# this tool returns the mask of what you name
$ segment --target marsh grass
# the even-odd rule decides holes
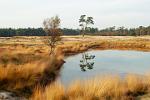
[[[79,81],[75,82],[66,88],[62,84],[58,83],[52,83],[56,78],[59,74],[60,69],[62,64],[64,63],[63,59],[64,59],[63,55],[69,55],[78,53],[86,51],[90,49],[120,49],[145,50],[150,51],[150,39],[145,37],[88,37],[83,40],[78,36],[76,37],[63,37],[64,39],[62,40],[63,44],[56,46],[56,55],[50,58],[48,54],[49,48],[41,44],[40,37],[16,37],[9,39],[3,39],[5,40],[2,44],[0,41],[0,90],[5,90],[14,92],[22,96],[26,96],[28,97],[33,93],[31,100],[134,100],[138,96],[148,93],[150,93],[150,80],[149,76],[142,78],[136,75],[128,75],[123,79],[118,78],[120,77],[114,76],[108,76],[101,78],[97,78],[83,82]]]
[[[46,87],[45,91],[39,88],[36,89],[32,97],[31,96],[31,100],[71,100],[135,100],[136,98],[137,97],[145,94],[149,92],[149,84],[150,86],[149,80],[148,78],[144,78],[140,76],[134,75],[127,75],[124,80],[119,77],[115,76],[106,76],[102,78],[99,78],[97,77],[94,79],[82,82],[81,81],[77,81],[72,84],[68,87],[65,87],[59,83],[54,83]]]
[[[5,66],[7,67],[0,66],[0,90],[5,90],[14,92],[20,95],[21,94],[28,96],[32,94],[32,90],[37,86],[43,86],[43,87],[49,84],[55,80],[55,79],[59,74],[60,67],[63,63],[62,57],[57,57],[53,56],[48,59],[43,59],[35,62],[23,64],[24,65],[19,65],[17,66],[11,63],[9,63]]]
[[[97,38],[95,37],[91,37],[91,38],[86,40],[85,38],[84,42],[80,37],[79,40],[73,41],[66,41],[65,43],[65,40],[63,45],[59,45],[58,48],[62,48],[61,49],[66,56],[82,52],[84,52],[91,49],[97,49],[101,50],[106,49],[111,49],[132,50],[149,51],[150,51],[150,39],[148,39],[132,37],[128,38],[130,37],[103,37],[105,38],[101,37]]]
[[[5,66],[10,63],[17,65],[22,65],[28,63],[34,63],[32,62],[37,61],[43,58],[41,57],[43,56],[32,54],[23,54],[20,53],[16,54],[5,54],[0,57],[0,63],[4,65]]]

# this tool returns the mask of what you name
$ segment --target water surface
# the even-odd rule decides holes
[[[96,76],[100,76],[110,74],[108,75],[112,74],[125,75],[129,73],[144,75],[146,73],[150,72],[150,52],[131,51],[112,50],[93,50],[95,51],[90,51],[72,56],[65,59],[66,63],[63,66],[62,71],[61,69],[60,81],[64,84],[68,84],[76,80],[83,80],[91,78]]]

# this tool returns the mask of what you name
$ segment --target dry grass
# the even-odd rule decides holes
[[[14,37],[14,39],[6,39],[8,44],[5,44],[5,41],[0,47],[0,90],[12,91],[20,95],[24,95],[27,96],[31,95],[32,91],[37,85],[40,86],[44,86],[50,83],[55,80],[59,73],[60,67],[64,62],[63,61],[63,55],[58,49],[55,56],[49,56],[48,51],[49,51],[48,47],[47,47],[43,45],[26,45],[33,39],[37,39],[35,38],[23,38]],[[22,38],[25,41],[20,42],[24,44],[12,44],[10,43],[21,41]],[[31,43],[35,43],[37,42],[33,42]]]
[[[71,85],[67,89],[59,83],[56,83],[49,85],[48,84],[55,80],[59,73],[59,71],[63,62],[63,55],[68,55],[86,51],[90,49],[124,49],[139,50],[150,51],[150,36],[144,37],[101,37],[87,36],[84,40],[78,36],[74,37],[63,37],[62,43],[57,46],[56,55],[55,57],[49,57],[48,54],[49,48],[43,45],[41,41],[41,37],[22,37],[4,38],[0,38],[0,90],[6,90],[15,92],[19,94],[24,95],[24,93],[31,94],[33,89],[38,86],[44,86],[48,85],[44,92],[43,87],[37,89],[31,99],[34,100],[133,100],[136,96],[144,94],[149,91],[150,83],[150,78],[143,78],[133,75],[126,76],[126,77],[123,81],[118,77],[114,77],[96,78],[92,80],[87,81],[83,83],[77,82]]]
[[[101,50],[106,49],[112,49],[135,50],[146,51],[150,51],[150,37],[114,37],[116,36],[110,37],[98,37],[98,36],[96,37],[92,36],[90,37],[88,36],[83,39],[83,38],[77,36],[75,37],[64,37],[62,43],[64,43],[59,45],[56,47],[60,49],[61,51],[62,49],[63,54],[67,55],[66,56],[82,52],[86,51],[90,49],[97,49]]]
[[[137,96],[139,96],[147,93],[148,91],[149,93],[149,84],[150,86],[149,79],[147,78],[143,78],[139,76],[133,75],[129,75],[123,80],[116,76],[108,76],[101,78],[96,78],[88,81],[80,82],[82,81],[75,82],[72,84],[67,88],[63,87],[60,83],[54,83],[46,87],[45,91],[44,91],[41,89],[37,88],[34,93],[31,99],[32,100],[135,100]]]
[[[150,38],[149,36],[139,37],[134,37],[126,36],[128,37],[110,36],[106,36],[108,37],[102,36],[86,36],[84,39],[78,36],[67,37],[69,36],[64,36],[60,44],[57,48],[60,48],[63,52],[66,55],[75,54],[81,52],[86,51],[90,49],[126,49],[148,51],[150,51]],[[5,39],[1,39],[0,37],[0,56],[2,51],[3,52],[4,52],[12,54],[13,52],[29,54],[38,54],[43,55],[48,53],[49,49],[49,48],[43,45],[41,39],[43,37],[13,37],[9,39],[10,40],[3,38]]]
[[[2,64],[5,68],[9,63],[17,65],[22,65],[28,63],[34,63],[34,62],[39,60],[43,58],[42,56],[33,54],[28,54],[30,53],[26,54],[19,53],[17,54],[4,54],[0,56],[0,60],[1,66]]]
[[[38,61],[36,61],[19,65],[14,64],[14,62],[7,63],[5,67],[1,64],[0,67],[0,90],[5,90],[14,92],[20,95],[20,94],[26,96],[31,95],[32,91],[37,85],[41,86],[45,86],[55,80],[59,73],[60,67],[63,63],[63,57],[61,56],[53,57],[55,56],[45,59],[41,59]],[[25,57],[24,59],[26,59]],[[21,59],[20,60],[21,62]]]

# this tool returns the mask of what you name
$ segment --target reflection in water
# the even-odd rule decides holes
[[[77,80],[89,80],[89,79],[101,76],[114,75],[120,75],[120,77],[124,77],[125,75],[129,73],[132,74],[136,74],[145,75],[145,73],[149,73],[150,71],[150,52],[131,51],[123,50],[125,51],[119,50],[96,50],[92,51],[86,52],[86,54],[88,53],[96,56],[95,59],[91,60],[90,62],[94,61],[93,69],[89,71],[90,70],[86,67],[83,68],[81,67],[80,69],[80,64],[84,66],[84,64],[82,60],[84,60],[85,56],[85,54],[78,54],[74,56],[71,56],[65,59],[66,61],[66,63],[64,63],[64,68],[61,70],[60,75],[60,80],[63,84],[67,86],[71,83]],[[81,69],[82,68],[82,70],[87,70],[86,72],[82,72]],[[80,62],[81,59],[81,64]],[[83,56],[83,58],[81,57]]]
[[[85,72],[86,71],[88,70],[86,69],[91,70],[92,70],[94,65],[94,61],[93,60],[95,57],[95,55],[90,55],[87,53],[83,53],[82,56],[82,60],[80,60],[80,63],[81,71]]]

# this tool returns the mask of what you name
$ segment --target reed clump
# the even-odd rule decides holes
[[[18,94],[32,95],[32,90],[37,86],[43,86],[43,87],[52,82],[56,79],[59,74],[59,71],[61,67],[64,62],[62,58],[64,56],[54,57],[56,56],[52,56],[48,58],[50,59],[41,59],[41,60],[30,63],[26,63],[21,65],[17,65],[17,66],[11,63],[8,63],[5,67],[1,65],[0,66],[0,90],[5,90],[14,92]]]
[[[106,76],[102,78],[97,78],[90,80],[82,82],[81,81],[77,81],[72,84],[68,87],[64,87],[62,84],[58,83],[54,83],[46,87],[45,91],[44,91],[41,89],[40,88],[36,89],[32,97],[31,96],[31,100],[43,100],[44,97],[44,100],[134,100],[139,96],[146,94],[149,92],[149,84],[150,86],[149,80],[147,77],[145,78],[135,75],[128,75],[123,79],[122,79],[116,76]]]

